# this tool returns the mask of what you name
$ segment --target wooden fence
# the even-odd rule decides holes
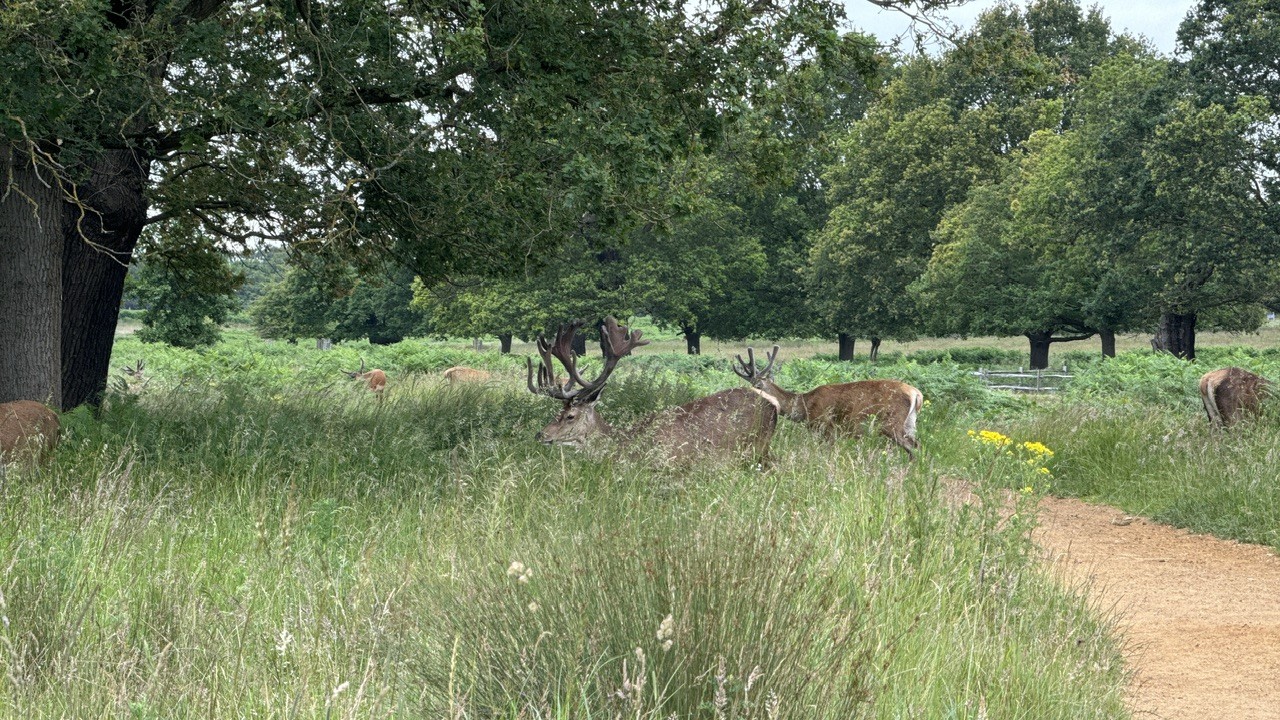
[[[980,368],[972,374],[979,377],[989,388],[1018,392],[1039,393],[1060,391],[1073,376],[1069,374],[1067,365],[1063,365],[1060,371],[1048,369],[1027,370],[1021,367],[1016,370],[995,370]]]

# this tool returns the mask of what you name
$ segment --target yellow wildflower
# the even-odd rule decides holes
[[[1033,441],[1029,441],[1021,444],[1022,448],[1037,455],[1047,457],[1053,457],[1055,453],[1042,443]]]

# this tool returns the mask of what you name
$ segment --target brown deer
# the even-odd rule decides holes
[[[360,369],[356,371],[341,371],[352,379],[362,379],[366,381],[368,389],[376,394],[379,399],[381,399],[386,386],[387,380],[385,372],[380,369],[365,370],[365,363],[362,357],[360,363]]]
[[[27,400],[0,403],[0,465],[11,462],[15,462],[28,456],[38,461],[42,460],[50,454],[58,442],[60,422],[56,413],[40,403]]]
[[[1228,367],[1207,373],[1200,378],[1199,386],[1201,398],[1211,424],[1221,427],[1226,427],[1243,418],[1246,413],[1255,415],[1261,412],[1263,398],[1269,394],[1271,382],[1249,371],[1236,367]]]
[[[643,447],[658,452],[662,461],[681,463],[691,462],[711,453],[734,454],[748,453],[757,460],[764,461],[776,426],[779,403],[766,394],[752,389],[727,390],[649,416],[622,432],[615,431],[597,412],[595,405],[618,361],[632,350],[649,342],[641,339],[641,331],[631,331],[608,316],[601,326],[601,345],[605,364],[599,375],[590,381],[583,380],[577,369],[571,342],[581,322],[561,325],[553,343],[540,334],[536,343],[541,357],[535,386],[533,360],[529,358],[527,383],[529,391],[562,401],[563,407],[556,419],[536,434],[540,442],[580,448],[594,437],[610,436],[629,449]],[[558,359],[568,374],[564,383],[555,383],[553,358]]]
[[[737,356],[733,371],[756,388],[774,397],[779,401],[782,414],[830,437],[842,435],[861,436],[866,423],[874,416],[880,432],[905,450],[912,461],[919,446],[916,436],[917,416],[923,405],[923,395],[917,388],[897,380],[869,380],[820,386],[806,393],[793,393],[782,388],[773,381],[772,374],[779,347],[775,345],[764,368],[757,368],[752,347],[748,349],[748,362]]]
[[[445,378],[449,383],[472,382],[482,382],[490,379],[491,373],[487,371],[472,368],[464,366],[456,366],[445,370],[443,374]]]

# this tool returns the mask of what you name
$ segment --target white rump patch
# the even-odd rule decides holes
[[[923,405],[923,394],[916,388],[911,398],[911,405],[904,424],[904,430],[905,436],[914,439],[916,438],[917,415]]]

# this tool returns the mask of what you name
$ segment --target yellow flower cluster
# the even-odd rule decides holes
[[[995,431],[985,430],[979,431],[969,430],[968,435],[972,438],[976,439],[983,444],[999,447],[1004,447],[1011,444],[1012,440],[1007,436]]]
[[[1054,456],[1054,452],[1042,443],[1033,441],[1029,441],[1020,444],[1020,447],[1030,452],[1039,457],[1050,458]]]
[[[1040,475],[1052,477],[1052,472],[1044,464],[1056,454],[1042,442],[1032,441],[1016,443],[1008,436],[996,431],[988,430],[968,430],[968,436],[983,445],[992,446],[998,449],[1003,449],[1003,455],[1012,458],[1017,458],[1019,463],[1027,466],[1028,471]],[[1029,486],[1022,489],[1027,493]]]

